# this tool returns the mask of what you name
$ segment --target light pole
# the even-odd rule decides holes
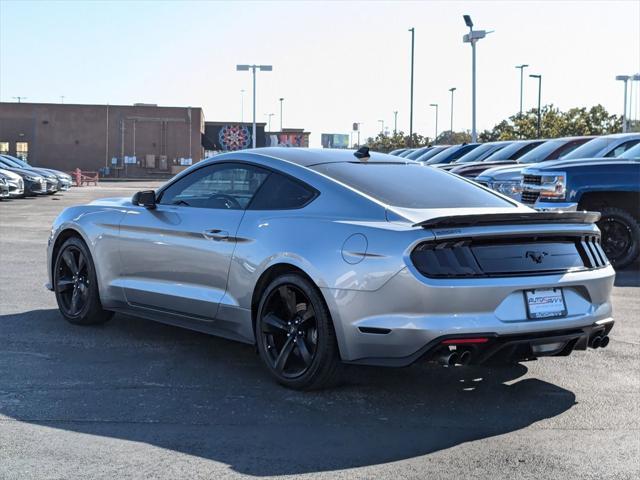
[[[516,68],[520,70],[520,107],[519,112],[520,116],[522,116],[523,106],[523,70],[529,66],[528,64],[523,64],[515,67]]]
[[[280,130],[282,133],[283,129],[283,103],[284,99],[282,96],[280,99],[279,97],[280,107]]]
[[[256,107],[256,70],[265,71],[272,71],[273,67],[270,65],[257,65],[237,65],[237,71],[247,71],[252,70],[253,84],[253,115],[252,138],[252,144],[253,148],[256,148]]]
[[[629,75],[617,75],[616,80],[624,82],[624,102],[622,122],[622,132],[625,133],[627,132],[627,100],[628,82],[632,77]]]
[[[415,28],[411,28],[407,30],[411,32],[411,63],[410,86],[410,115],[409,138],[409,147],[413,147],[413,137],[412,139],[413,131],[413,102],[414,80],[414,57],[415,35]]]
[[[380,131],[381,135],[384,135],[384,120],[378,120],[378,121],[381,125],[381,129]]]
[[[241,96],[241,123],[244,123],[244,96],[245,90],[243,89],[240,90]]]
[[[13,96],[15,97],[11,97],[17,100],[17,103],[21,103],[22,100],[27,98],[28,97],[20,96]]]
[[[473,143],[477,141],[476,121],[476,45],[477,41],[485,37],[488,33],[492,33],[492,31],[477,30],[473,30],[473,23],[469,15],[463,15],[466,26],[469,27],[469,33],[463,36],[463,43],[470,43],[472,48],[472,129],[471,134]]]
[[[394,135],[397,134],[397,119],[398,111],[394,111]]]
[[[457,87],[453,87],[449,89],[449,90],[451,94],[451,100],[450,121],[450,131],[452,135],[452,139],[453,137],[453,120],[454,100],[454,93]]]
[[[64,100],[65,96],[63,95],[60,96],[61,102],[61,104],[64,104]]]
[[[431,107],[435,107],[435,131],[434,144],[437,144],[438,132],[438,104],[434,103],[430,104]]]
[[[271,118],[276,115],[273,113],[267,113],[269,114],[265,114],[268,118],[268,132],[271,132]]]
[[[529,77],[538,79],[538,97],[537,120],[537,138],[541,138],[541,86],[542,76],[538,74],[530,74]]]

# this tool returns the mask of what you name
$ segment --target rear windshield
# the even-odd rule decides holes
[[[387,205],[404,208],[457,208],[510,207],[514,204],[474,184],[439,169],[418,164],[383,164],[352,162],[354,163],[328,163],[309,167]]]
[[[609,145],[613,141],[609,138],[605,137],[600,137],[589,141],[574,150],[563,158],[566,159],[577,159],[592,158],[602,156],[598,154]]]
[[[480,144],[468,144],[464,145],[460,145],[452,147],[431,158],[427,163],[430,164],[449,163],[454,161],[458,159],[472,150],[478,147]]]
[[[505,143],[501,144],[488,143],[479,146],[468,153],[459,158],[455,163],[466,163],[470,162],[481,161],[495,152],[500,150],[509,144]]]
[[[580,138],[572,140],[562,139],[549,140],[518,159],[518,163],[533,163],[560,158],[567,154],[589,140],[589,138]]]
[[[544,142],[540,141],[541,142],[531,142],[527,143],[523,142],[515,142],[498,151],[493,153],[484,160],[488,162],[506,160],[515,160],[527,153]]]

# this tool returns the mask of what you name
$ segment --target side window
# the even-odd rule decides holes
[[[180,205],[198,208],[225,209],[245,209],[259,188],[269,175],[268,171],[254,166],[242,164],[227,163],[204,167],[195,171],[176,182],[163,191],[159,203],[165,205]]]
[[[579,140],[575,140],[568,142],[557,149],[545,160],[552,160],[560,158],[568,154],[575,149],[587,141],[581,139]]]
[[[250,210],[281,210],[302,208],[312,200],[316,195],[316,191],[302,183],[276,173],[272,173],[254,197],[249,207]]]
[[[605,157],[617,157],[635,145],[640,142],[640,140],[631,140],[621,144],[611,151],[606,154]]]

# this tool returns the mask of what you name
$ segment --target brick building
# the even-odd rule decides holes
[[[22,103],[0,103],[0,152],[23,157],[35,165],[69,171],[78,167],[84,170],[95,171],[108,166],[111,176],[130,176],[143,177],[174,174],[188,164],[198,162],[203,158],[202,137],[204,130],[204,119],[202,109],[190,107],[160,107],[155,105],[137,104],[131,106]]]

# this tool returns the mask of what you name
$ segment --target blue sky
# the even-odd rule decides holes
[[[392,126],[394,110],[398,110],[398,129],[408,130],[410,26],[416,28],[416,57],[414,123],[416,132],[432,135],[435,127],[432,103],[440,104],[440,130],[449,125],[449,88],[455,85],[454,129],[470,129],[470,47],[460,40],[466,30],[461,15],[471,14],[478,28],[496,31],[478,44],[478,129],[488,128],[517,111],[519,102],[519,75],[514,66],[522,62],[532,65],[527,72],[543,74],[543,103],[553,103],[563,108],[601,103],[612,112],[622,113],[622,84],[614,80],[615,75],[640,72],[640,1],[573,2],[543,1],[529,2],[398,2],[178,2],[78,1],[72,2],[0,0],[0,101],[10,101],[19,94],[34,102],[58,102],[63,94],[67,103],[95,103],[130,104],[136,102],[203,107],[208,120],[240,120],[241,89],[246,89],[244,119],[251,119],[250,73],[234,71],[237,63],[273,64],[275,70],[258,74],[258,121],[266,121],[265,113],[275,113],[273,127],[279,126],[278,97],[284,97],[284,127],[303,127],[312,132],[312,144],[318,145],[321,133],[349,133],[352,122],[360,121],[365,136],[379,131],[379,119]],[[538,98],[535,80],[525,78],[525,108],[534,107]]]

